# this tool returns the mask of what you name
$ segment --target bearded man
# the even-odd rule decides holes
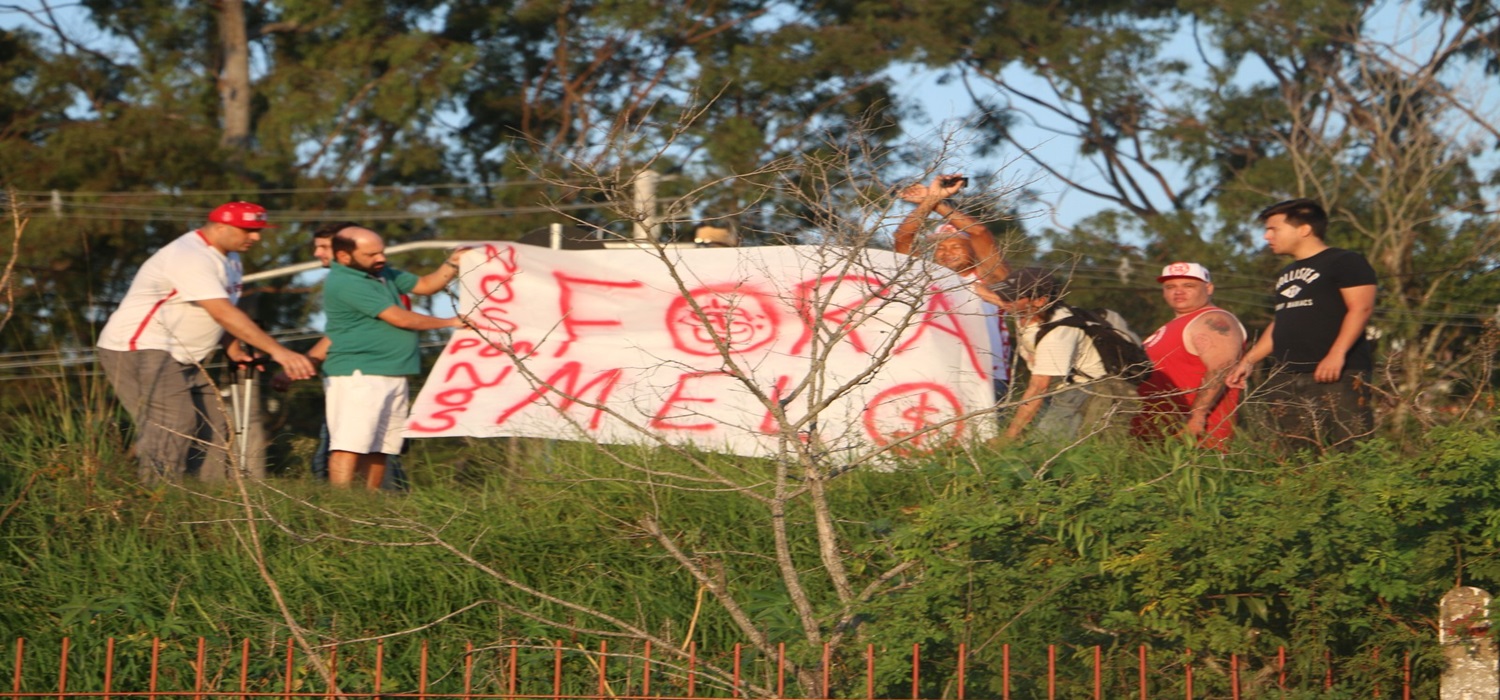
[[[361,475],[370,490],[379,489],[385,469],[387,455],[399,454],[404,440],[403,427],[409,412],[407,376],[420,373],[419,332],[465,326],[463,317],[441,318],[410,311],[402,300],[405,294],[432,295],[456,278],[458,250],[446,261],[441,272],[422,277],[386,266],[385,244],[376,232],[359,226],[340,229],[331,242],[334,261],[324,288],[324,308],[327,318],[328,359],[323,364],[326,389],[326,412],[330,434],[329,483],[337,487],[348,487]]]

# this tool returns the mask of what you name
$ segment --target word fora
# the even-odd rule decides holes
[[[782,339],[782,327],[798,327],[796,342],[781,351],[805,355],[821,329],[828,332],[822,337],[841,342],[860,353],[875,352],[881,341],[870,339],[864,322],[890,308],[909,308],[891,282],[872,275],[826,275],[798,282],[785,292],[744,279],[703,284],[680,290],[646,284],[641,279],[582,275],[567,269],[545,270],[544,275],[524,274],[516,247],[485,248],[487,259],[477,286],[479,298],[470,317],[476,329],[498,334],[505,344],[520,344],[513,339],[524,333],[521,317],[528,317],[538,338],[559,335],[556,345],[542,353],[563,358],[586,333],[640,336],[666,332],[674,350],[688,356],[719,357],[722,352],[743,355],[763,350]],[[904,294],[922,307],[894,355],[907,351],[929,330],[951,335],[964,349],[976,370],[986,371],[957,317],[955,302],[948,292],[928,284],[923,295]],[[550,308],[554,313],[537,313]]]

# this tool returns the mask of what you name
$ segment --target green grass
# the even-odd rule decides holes
[[[541,441],[420,441],[406,459],[418,488],[404,496],[332,491],[301,476],[248,486],[248,504],[234,487],[141,488],[111,415],[41,399],[8,417],[0,437],[0,505],[0,631],[28,639],[26,688],[47,691],[63,637],[73,639],[71,690],[100,688],[105,638],[116,638],[115,688],[144,683],[154,637],[178,688],[201,635],[209,642],[211,678],[237,688],[240,639],[252,641],[252,678],[279,691],[291,619],[313,644],[340,643],[340,677],[355,683],[373,673],[375,645],[355,640],[408,631],[384,641],[385,690],[415,689],[422,639],[430,644],[433,683],[457,690],[465,644],[541,646],[519,658],[532,692],[550,693],[553,640],[563,640],[569,689],[594,692],[592,662],[581,650],[642,651],[640,640],[611,636],[618,628],[556,600],[597,610],[676,645],[696,641],[708,661],[727,665],[733,644],[748,641],[712,597],[640,525],[649,516],[733,594],[745,615],[794,660],[816,663],[777,566],[769,510],[745,492],[768,496],[771,462],[718,455],[690,455],[743,488],[666,476],[696,474],[689,457],[645,448],[611,448]],[[863,645],[878,646],[877,689],[898,696],[910,693],[909,646],[921,643],[927,697],[950,692],[958,643],[967,645],[970,692],[998,691],[1001,644],[1012,644],[1013,687],[1037,693],[1049,643],[1082,660],[1096,644],[1120,660],[1145,644],[1169,666],[1188,649],[1210,667],[1237,653],[1261,671],[1278,646],[1291,647],[1299,684],[1316,687],[1325,649],[1335,654],[1341,687],[1353,693],[1389,681],[1392,661],[1411,652],[1420,681],[1429,685],[1436,667],[1429,624],[1439,596],[1454,582],[1500,586],[1500,438],[1480,425],[1436,430],[1397,450],[1383,440],[1346,455],[1280,461],[1260,452],[1226,456],[1179,448],[1090,443],[1059,457],[1028,447],[933,454],[890,473],[857,471],[830,481],[830,501],[842,539],[841,560],[859,589],[895,566],[907,566],[856,611],[833,682],[851,692],[863,692]],[[843,614],[821,569],[805,495],[787,510],[789,546],[826,636]],[[483,682],[500,687],[506,651],[488,649]],[[745,648],[746,677],[767,684],[768,659]],[[622,679],[639,678],[640,660],[611,660]],[[1223,674],[1202,670],[1200,688],[1225,687]],[[300,664],[296,683],[322,688],[310,666]],[[661,685],[682,681],[663,666]],[[1373,648],[1384,649],[1383,667],[1370,661]],[[274,587],[255,563],[261,555]],[[431,545],[438,536],[458,551]],[[1045,463],[1046,479],[1029,477]]]

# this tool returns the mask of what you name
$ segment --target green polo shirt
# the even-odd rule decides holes
[[[414,274],[387,267],[377,275],[371,275],[334,262],[324,286],[324,309],[326,316],[326,333],[332,344],[322,370],[329,376],[349,376],[358,371],[368,375],[391,376],[414,375],[420,373],[419,336],[417,332],[398,328],[378,318],[379,314],[394,306],[406,308],[401,296],[412,290],[420,279]]]

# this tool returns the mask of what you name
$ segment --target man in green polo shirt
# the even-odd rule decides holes
[[[334,261],[324,288],[327,339],[331,342],[325,364],[326,411],[330,435],[329,482],[336,487],[349,487],[359,475],[371,491],[380,488],[387,455],[400,453],[408,410],[407,376],[420,373],[419,332],[465,326],[462,317],[440,318],[409,311],[402,298],[406,294],[429,295],[441,290],[458,275],[457,250],[439,271],[422,277],[386,266],[384,241],[373,230],[350,226],[336,233],[332,242]]]

